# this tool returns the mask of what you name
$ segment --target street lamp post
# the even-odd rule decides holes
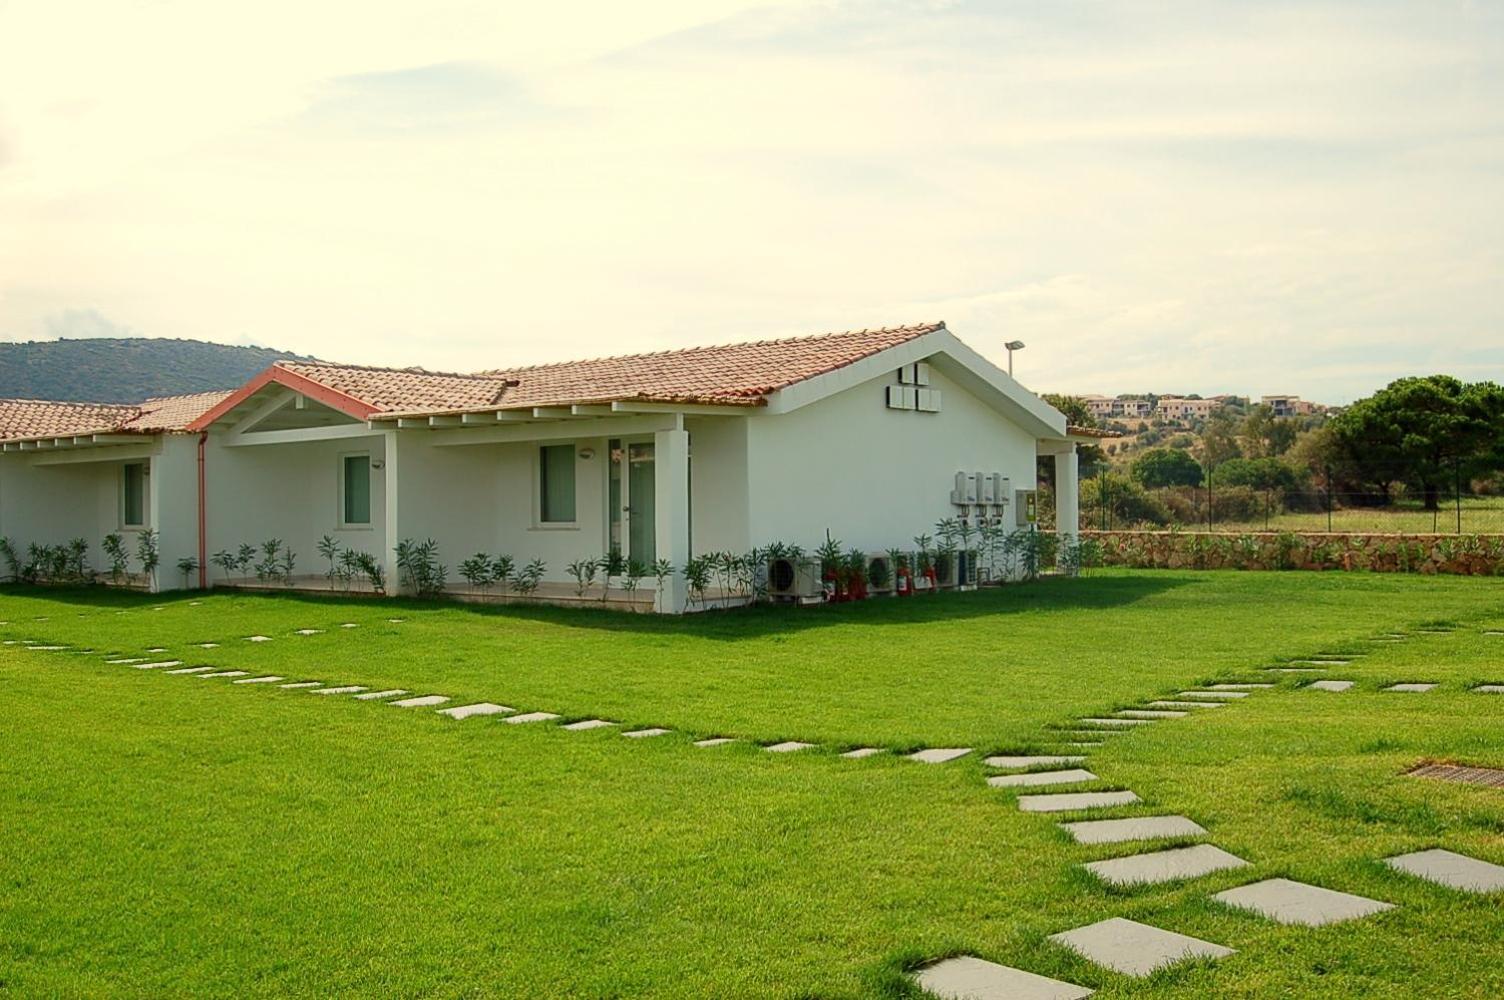
[[[1013,377],[1013,355],[1015,351],[1023,349],[1026,345],[1021,341],[1016,340],[1007,342],[1004,346],[1008,353],[1008,374]]]

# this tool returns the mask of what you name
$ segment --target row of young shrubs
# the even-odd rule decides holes
[[[154,530],[138,532],[135,554],[140,569],[139,574],[131,572],[131,555],[121,534],[112,533],[104,537],[101,546],[111,566],[106,574],[97,573],[89,565],[90,543],[80,536],[59,544],[29,543],[23,553],[9,537],[0,537],[0,560],[4,560],[9,580],[30,584],[77,585],[97,583],[105,579],[116,584],[140,582],[148,584],[154,582],[160,563],[158,536]],[[186,558],[178,561],[177,567],[186,577],[198,569],[197,558]]]

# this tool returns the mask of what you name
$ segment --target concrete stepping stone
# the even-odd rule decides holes
[[[1287,661],[1288,663],[1293,664],[1312,666],[1334,666],[1349,665],[1351,661],[1347,659],[1333,658],[1307,658]]]
[[[1384,863],[1395,869],[1447,887],[1470,893],[1486,893],[1504,891],[1504,866],[1484,861],[1443,849],[1432,849],[1384,859]]]
[[[395,697],[410,693],[405,689],[385,689],[387,690],[371,691],[355,695],[355,700],[377,700]]]
[[[616,726],[618,723],[601,719],[587,719],[564,725],[562,728],[569,731],[587,731],[596,729]]]
[[[1264,682],[1255,682],[1241,683],[1221,683],[1209,685],[1206,690],[1215,691],[1239,691],[1275,688],[1276,684]]]
[[[691,745],[701,748],[710,748],[725,745],[735,742],[735,738],[715,737],[696,741]]]
[[[1154,709],[1127,709],[1118,711],[1114,714],[1119,717],[1142,719],[1173,719],[1186,717],[1189,713],[1185,711]]]
[[[1418,682],[1414,683],[1398,683],[1384,688],[1383,691],[1417,693],[1421,693],[1428,692],[1438,686],[1436,683],[1424,682]]]
[[[1056,765],[1072,765],[1082,763],[1086,758],[1080,755],[999,755],[985,758],[983,762],[986,766],[1003,769],[1021,769],[1039,766]]]
[[[1211,709],[1225,707],[1224,703],[1215,701],[1187,701],[1165,700],[1156,700],[1145,703],[1151,708],[1190,709]]]
[[[1062,793],[1027,795],[1020,795],[1017,802],[1020,811],[1046,813],[1084,810],[1131,804],[1142,801],[1133,791],[1124,790],[1108,792]]]
[[[323,682],[315,681],[303,681],[301,682],[296,682],[279,685],[281,689],[303,689],[316,688],[322,685]]]
[[[319,695],[331,695],[352,694],[368,690],[365,686],[351,685],[346,686],[328,687],[310,691],[312,693]]]
[[[388,618],[385,622],[392,624],[397,624],[404,623],[406,620],[402,618]]]
[[[932,764],[944,763],[966,755],[972,752],[972,748],[927,748],[908,755],[906,759]]]
[[[1492,637],[1504,636],[1504,630],[1484,630],[1483,634],[1486,636],[1494,636]],[[7,623],[0,623],[1,624],[9,624]]]
[[[153,647],[145,650],[147,653],[160,654],[168,651],[168,647]]]
[[[1356,682],[1349,680],[1339,680],[1327,679],[1313,682],[1307,686],[1309,689],[1332,692],[1343,692],[1353,687]]]
[[[65,645],[32,645],[27,648],[33,651],[61,651],[69,648]]]
[[[263,676],[246,678],[233,681],[234,684],[251,684],[272,683],[284,680],[282,676],[269,675]]]
[[[182,665],[182,660],[166,660],[146,663],[139,663],[134,665],[135,669],[151,669],[177,667]]]
[[[1391,904],[1283,878],[1273,878],[1213,894],[1212,898],[1225,904],[1257,913],[1282,924],[1317,926],[1364,917],[1393,908]]]
[[[219,648],[220,643],[208,642],[198,644],[199,648],[206,649],[210,649]]]
[[[1233,954],[1234,950],[1227,947],[1122,918],[1110,918],[1102,921],[1051,936],[1050,940],[1067,947],[1093,962],[1126,975],[1143,977],[1160,968],[1190,959],[1201,958],[1221,958]]]
[[[246,676],[249,672],[238,670],[228,670],[209,673],[203,673],[198,675],[199,679],[218,678],[229,678]]]
[[[320,634],[325,630],[319,629],[305,628],[296,630],[295,634],[302,636],[306,636]]]
[[[1249,697],[1249,692],[1240,690],[1228,690],[1218,689],[1216,690],[1187,690],[1178,692],[1176,697],[1181,698],[1231,700]]]
[[[129,665],[144,662],[146,658],[113,658],[104,660],[106,664],[117,665]]]
[[[1473,692],[1491,694],[1504,694],[1504,684],[1483,684],[1469,689]]]
[[[784,741],[773,745],[769,745],[764,748],[767,752],[780,753],[796,752],[814,747],[814,744],[805,742],[795,741]]]
[[[1087,863],[1082,866],[1108,883],[1121,886],[1160,883],[1195,878],[1218,871],[1244,867],[1250,863],[1211,844],[1189,846]]]
[[[639,730],[624,732],[622,737],[638,739],[660,736],[668,733],[672,730],[660,727],[652,727]]]
[[[1054,771],[1027,772],[1015,774],[989,776],[986,781],[990,787],[1035,787],[1062,784],[1084,783],[1098,780],[1097,776],[1089,770],[1077,768]]]
[[[971,956],[960,956],[941,961],[918,971],[914,978],[919,988],[941,1000],[1081,1000],[1094,994],[1092,989],[1038,975]]]
[[[1271,672],[1276,672],[1286,674],[1304,674],[1325,672],[1326,668],[1317,668],[1313,667],[1305,668],[1290,668],[1266,668]]]
[[[1141,840],[1164,839],[1204,835],[1207,831],[1193,820],[1178,815],[1070,822],[1059,824],[1078,844],[1110,844]]]
[[[342,623],[340,627],[343,629],[353,629],[359,627],[358,623]]]
[[[502,721],[511,724],[523,724],[553,720],[561,717],[556,713],[535,711],[510,717]]]
[[[847,759],[860,759],[880,754],[886,752],[884,748],[872,747],[862,747],[841,753],[840,756]]]
[[[1106,744],[1100,742],[1078,741],[1074,741],[1063,744],[1068,747],[1085,749],[1102,747]]]
[[[484,716],[509,713],[515,710],[506,706],[484,702],[438,710],[438,714],[459,720],[474,716]]]
[[[1151,720],[1131,719],[1110,717],[1108,718],[1093,717],[1080,719],[1079,722],[1090,724],[1094,726],[1124,728],[1151,724]]]
[[[257,643],[269,641],[272,641],[271,637],[260,635],[254,635],[246,637],[246,641]]]
[[[1104,736],[1116,736],[1123,735],[1126,730],[1120,729],[1095,728],[1095,729],[1060,731],[1060,735],[1079,738],[1084,737],[1099,739]]]
[[[429,707],[446,703],[451,699],[447,696],[437,695],[430,695],[410,698],[386,703],[392,706],[404,708],[412,708]],[[514,722],[518,721],[518,717],[511,717],[503,721]]]
[[[174,675],[185,674],[197,674],[215,669],[210,666],[196,666],[169,670],[165,673]]]

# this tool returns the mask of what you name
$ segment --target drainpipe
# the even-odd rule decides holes
[[[206,486],[205,467],[207,432],[201,432],[198,439],[197,456],[198,525],[198,558],[199,588],[206,591],[208,584],[206,530]]]

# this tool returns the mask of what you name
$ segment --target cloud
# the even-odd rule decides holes
[[[46,317],[43,322],[44,335],[41,340],[138,337],[143,335],[128,326],[114,322],[95,309],[71,309]]]

